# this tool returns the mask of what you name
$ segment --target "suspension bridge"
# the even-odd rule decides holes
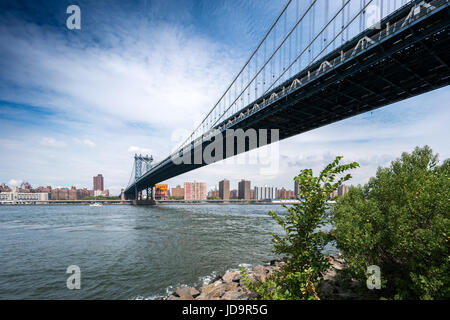
[[[212,163],[196,156],[206,150],[220,134],[224,136],[223,159],[344,119],[446,86],[450,83],[449,0],[289,0],[278,15],[244,65],[200,124],[174,152],[158,163],[152,164],[153,158],[136,155],[131,177],[124,194],[127,199],[142,199],[145,192],[147,198],[152,198],[154,184]],[[244,130],[253,129],[259,133],[263,129],[269,129],[266,141],[251,144],[246,139],[243,148],[235,147],[229,152],[225,148],[227,141],[236,137],[225,134],[230,130]]]

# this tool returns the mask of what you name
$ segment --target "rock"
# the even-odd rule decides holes
[[[225,286],[225,290],[228,291],[237,290],[239,286],[240,285],[236,282],[229,282],[231,283],[226,283]]]
[[[191,295],[187,296],[180,297],[179,301],[180,300],[194,300],[194,297]]]
[[[191,297],[195,297],[199,295],[200,293],[197,289],[190,287],[178,287],[175,292],[176,295],[181,298],[187,297],[187,298]]]
[[[253,268],[252,270],[256,273],[260,273],[265,274],[266,272],[266,268],[263,266],[259,265],[254,267]]]
[[[210,282],[210,283],[214,283],[222,279],[222,276],[221,275],[217,275],[216,277],[215,275],[215,279],[214,277]]]
[[[270,272],[263,266],[256,266],[252,269],[254,272],[254,279],[260,280],[261,282],[265,282],[267,273]]]
[[[277,261],[275,264],[276,267],[281,267],[285,265],[285,262],[281,261]]]
[[[219,298],[225,293],[226,289],[226,285],[221,283],[222,284],[212,284],[202,287],[201,292],[201,294],[195,299],[200,300],[210,300],[213,298]]]
[[[176,294],[180,297],[188,296],[191,295],[190,292],[190,288],[188,287],[178,287],[175,291]]]
[[[237,272],[229,272],[225,273],[223,277],[222,278],[223,282],[227,283],[235,281],[239,281],[241,277],[239,272],[235,271]]]
[[[169,300],[180,300],[180,298],[173,295],[171,295],[166,299]]]
[[[190,293],[193,297],[195,297],[199,295],[200,294],[199,290],[198,290],[195,288],[191,288]]]
[[[279,260],[271,260],[269,263],[270,266],[276,266],[277,263],[279,263]]]
[[[323,278],[325,280],[331,280],[335,278],[336,276],[336,271],[333,269],[329,269],[325,274]]]

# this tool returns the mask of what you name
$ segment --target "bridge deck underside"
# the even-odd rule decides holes
[[[363,113],[446,86],[450,83],[450,42],[449,13],[447,8],[420,22],[412,25],[382,42],[372,46],[367,50],[329,71],[302,87],[234,125],[230,129],[279,129],[280,140],[341,120]],[[133,187],[126,190],[129,194],[149,187],[159,182],[206,165],[205,163],[176,165],[170,161],[164,165],[141,178]],[[283,84],[288,88],[294,77]],[[210,142],[204,142],[203,148]]]

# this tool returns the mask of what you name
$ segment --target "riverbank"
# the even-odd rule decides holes
[[[159,298],[162,300],[251,300],[258,297],[256,293],[248,291],[245,287],[239,271],[229,271],[224,274],[216,277],[209,283],[199,287],[190,287],[184,286],[176,288],[170,295],[164,298]],[[361,285],[354,279],[350,285],[344,286],[340,280],[339,271],[344,269],[346,264],[341,255],[337,254],[328,258],[331,264],[330,269],[326,272],[321,289],[323,298],[328,299],[358,299],[353,290]],[[247,269],[247,274],[250,280],[259,280],[264,282],[270,275],[279,270],[284,264],[282,261],[274,260],[267,265],[258,265],[251,268]]]

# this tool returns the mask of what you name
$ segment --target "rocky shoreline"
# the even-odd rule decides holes
[[[189,287],[185,286],[179,287],[171,294],[162,300],[249,300],[257,298],[257,294],[253,292],[248,291],[245,287],[239,271],[229,271],[222,275],[218,276],[209,283],[199,287]],[[321,288],[325,297],[341,299],[354,299],[356,296],[349,288],[344,289],[339,280],[338,270],[342,270],[345,266],[345,262],[339,254],[338,255],[329,257],[331,267],[324,276],[325,281]],[[275,271],[279,270],[284,263],[281,261],[273,260],[267,265],[258,265],[246,270],[250,280],[259,280],[263,281]],[[359,283],[352,281],[350,289],[358,287]]]

